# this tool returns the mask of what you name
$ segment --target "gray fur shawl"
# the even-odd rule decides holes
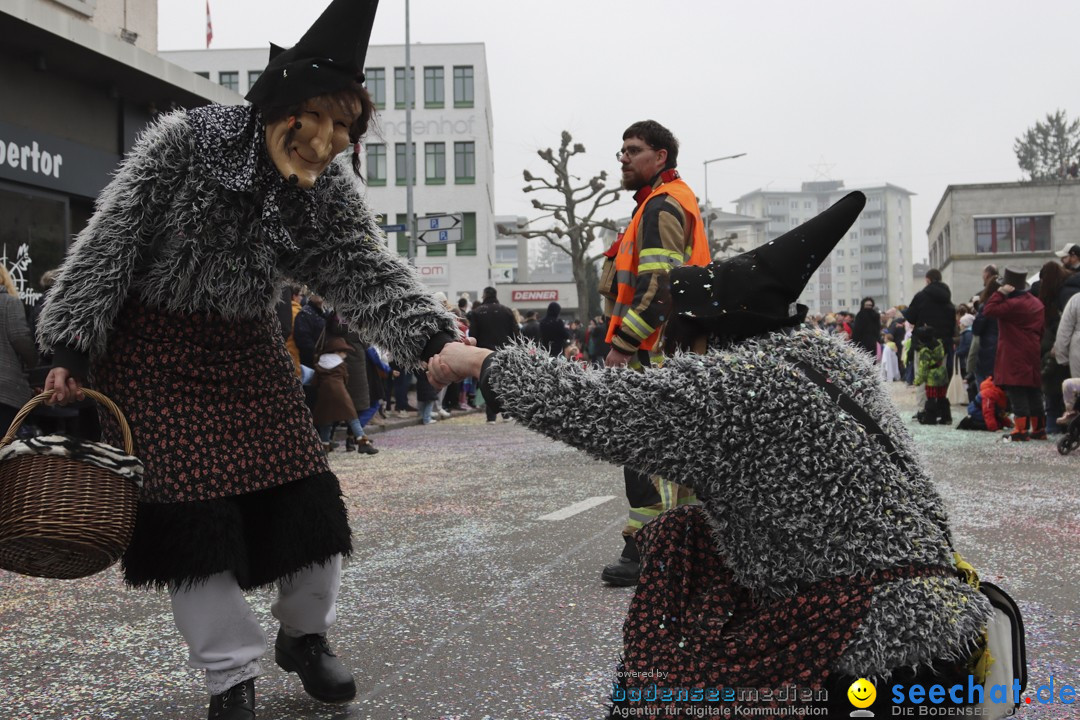
[[[586,370],[526,346],[510,346],[494,354],[485,378],[508,412],[527,426],[612,463],[634,467],[695,488],[713,527],[717,550],[740,584],[768,596],[794,595],[801,584],[907,565],[952,566],[946,515],[941,498],[921,464],[908,434],[868,358],[844,341],[803,328],[791,334],[772,334],[703,355],[676,355],[660,370]],[[967,656],[991,609],[980,593],[950,577],[902,579],[875,587],[870,611],[835,669],[862,677],[880,677],[892,668]],[[798,361],[817,369],[869,412],[894,442],[904,467],[796,367]]]
[[[325,298],[368,342],[378,345],[405,366],[415,366],[428,339],[440,331],[457,334],[454,318],[432,297],[405,262],[389,250],[350,170],[339,157],[309,191],[289,185],[274,168],[265,147],[265,127],[256,109],[243,107],[210,106],[165,115],[145,130],[98,199],[95,214],[70,250],[40,318],[38,336],[45,349],[64,347],[94,356],[103,352],[115,318],[128,296],[159,310],[181,314],[210,313],[239,321],[255,319],[273,311],[284,276],[306,284]]]

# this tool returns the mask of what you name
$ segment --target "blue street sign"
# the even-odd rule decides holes
[[[407,230],[407,226],[404,224],[394,224],[392,225],[379,225],[380,229],[384,230],[386,232],[404,232]]]

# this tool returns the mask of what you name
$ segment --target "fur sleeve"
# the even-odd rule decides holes
[[[734,378],[704,356],[683,356],[670,360],[664,368],[638,372],[625,368],[609,369],[583,368],[530,344],[510,344],[494,353],[486,378],[504,410],[527,427],[613,464],[628,466],[649,474],[658,473],[681,484],[697,486],[717,473],[714,457],[724,437],[738,435],[739,426],[721,421],[721,407],[711,407],[716,394]]]
[[[182,111],[165,116],[148,127],[119,166],[113,179],[98,197],[95,213],[68,252],[55,285],[49,293],[38,323],[38,339],[45,353],[65,346],[94,356],[103,352],[116,316],[127,297],[133,276],[143,256],[163,227],[173,179],[185,170],[190,154],[186,115]]]
[[[319,232],[300,240],[300,252],[283,271],[298,281],[306,283],[329,301],[336,311],[370,344],[378,345],[403,367],[416,368],[428,339],[442,331],[456,338],[459,334],[454,317],[433,296],[406,261],[388,249],[372,213],[359,193],[357,185],[339,163],[328,169],[318,219]]]

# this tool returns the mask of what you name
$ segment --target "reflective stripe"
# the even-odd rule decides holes
[[[648,248],[641,251],[639,255],[639,261],[646,258],[650,258],[654,256],[668,257],[675,261],[681,262],[683,260],[685,253],[680,251],[670,250],[663,248]]]
[[[643,339],[647,338],[655,329],[646,323],[634,310],[630,309],[627,312],[623,320],[623,325],[628,328],[636,335]]]
[[[662,479],[658,479],[654,484],[658,491],[661,499],[661,505],[665,511],[673,508],[674,506],[672,502],[672,490],[671,483]]]
[[[674,267],[678,267],[674,263],[668,262],[653,262],[651,263],[644,263],[640,264],[638,269],[640,273],[659,271],[669,271]]]
[[[654,508],[630,508],[628,519],[628,525],[640,529],[643,525],[648,523],[655,519],[660,515],[663,510]]]
[[[635,273],[627,270],[616,270],[616,282],[623,284],[630,284],[633,282]]]

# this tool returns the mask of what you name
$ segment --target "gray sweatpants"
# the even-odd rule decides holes
[[[175,624],[189,646],[189,666],[205,671],[210,694],[218,694],[237,684],[261,674],[260,658],[267,648],[267,636],[231,572],[223,572],[191,588],[174,590],[170,595]],[[279,621],[286,634],[295,637],[307,634],[324,634],[336,619],[336,600],[340,589],[341,557],[336,555],[324,565],[312,564],[286,581],[279,582],[278,596],[271,606],[272,615]]]

